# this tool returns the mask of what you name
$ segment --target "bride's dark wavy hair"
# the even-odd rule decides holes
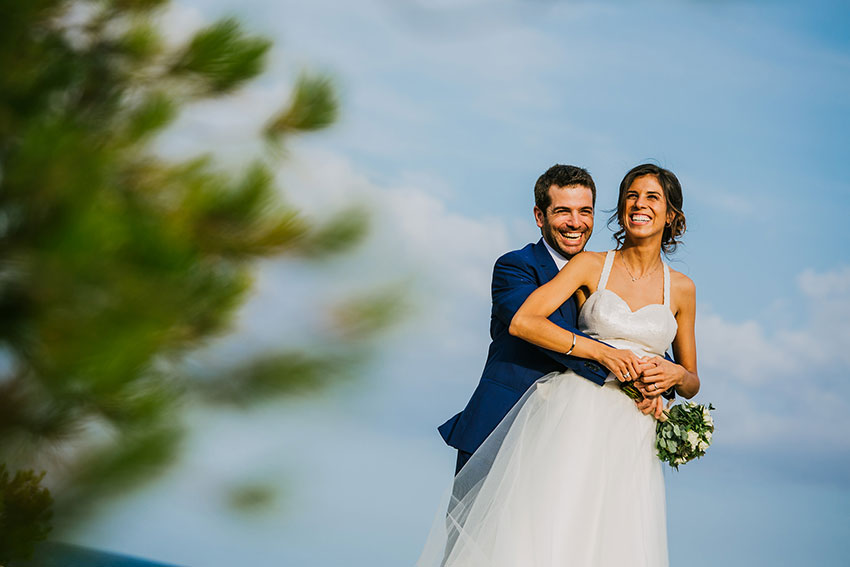
[[[676,176],[670,171],[654,164],[648,163],[636,166],[628,172],[620,183],[618,201],[616,211],[612,214],[607,223],[610,229],[615,223],[620,228],[612,235],[616,241],[618,250],[624,245],[625,237],[624,221],[626,193],[636,179],[646,175],[652,175],[657,179],[663,190],[668,210],[674,213],[674,219],[664,227],[661,246],[665,255],[672,254],[681,242],[681,237],[686,229],[686,220],[682,209],[683,201],[681,184]]]

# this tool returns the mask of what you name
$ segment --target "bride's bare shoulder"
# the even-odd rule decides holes
[[[606,252],[583,251],[572,258],[571,262],[577,261],[580,263],[590,265],[597,265],[602,266],[605,260]]]
[[[696,293],[696,286],[692,279],[684,274],[670,267],[672,294],[675,296],[689,298],[694,298]]]
[[[583,251],[572,258],[567,265],[568,265],[573,274],[578,275],[582,286],[587,287],[592,292],[595,290],[594,285],[598,280],[601,273],[604,267],[606,253],[602,252]]]

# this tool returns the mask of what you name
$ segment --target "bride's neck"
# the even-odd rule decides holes
[[[636,272],[645,272],[654,268],[660,260],[660,248],[657,243],[626,243],[620,251],[621,258],[626,261],[631,269]]]

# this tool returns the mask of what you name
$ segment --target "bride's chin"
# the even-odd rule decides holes
[[[626,237],[636,240],[640,240],[642,241],[656,237],[660,238],[663,234],[663,228],[660,230],[656,230],[652,229],[646,230],[647,227],[633,227],[626,225],[624,229]]]

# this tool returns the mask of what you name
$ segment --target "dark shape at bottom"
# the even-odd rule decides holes
[[[145,559],[135,558],[58,542],[46,542],[37,545],[32,558],[27,561],[16,561],[6,567],[174,567],[176,566],[150,561]]]

